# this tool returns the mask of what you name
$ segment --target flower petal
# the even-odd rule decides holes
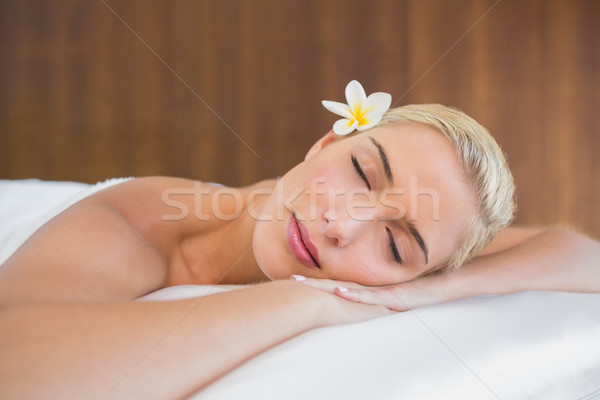
[[[346,99],[351,110],[357,109],[357,106],[363,104],[367,98],[364,89],[360,83],[356,80],[352,80],[346,87],[345,91]]]
[[[382,92],[377,92],[368,96],[365,102],[364,109],[365,112],[370,112],[371,110],[375,110],[379,112],[383,115],[390,107],[392,98],[390,94]]]
[[[358,126],[357,129],[359,131],[363,131],[371,128],[381,121],[383,114],[381,113],[377,110],[371,110],[363,115],[363,120],[367,122],[363,124]]]
[[[334,123],[333,128],[334,133],[338,134],[339,135],[346,135],[352,132],[357,128],[358,122],[357,120],[353,120],[347,119],[344,118],[339,120]]]
[[[351,119],[353,118],[352,114],[349,109],[348,105],[338,102],[323,100],[322,105],[328,110],[332,112],[337,115],[347,118]]]

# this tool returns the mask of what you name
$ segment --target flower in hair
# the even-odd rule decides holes
[[[356,80],[352,80],[345,88],[345,95],[348,104],[338,102],[323,100],[322,103],[324,107],[335,114],[344,117],[335,122],[333,126],[334,133],[341,135],[346,135],[356,130],[363,131],[373,127],[382,119],[383,115],[389,108],[391,104],[391,95],[387,93],[377,92],[372,94],[367,97],[362,85]]]

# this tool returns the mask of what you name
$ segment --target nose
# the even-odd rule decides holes
[[[355,213],[337,212],[334,210],[329,210],[324,213],[324,219],[326,224],[325,231],[325,235],[330,238],[335,240],[335,244],[339,247],[346,247],[361,234],[364,234],[365,230],[369,223],[371,224],[378,219],[376,213],[370,212],[363,212],[358,215]]]

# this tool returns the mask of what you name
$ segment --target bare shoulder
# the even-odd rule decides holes
[[[168,272],[169,246],[173,246],[186,223],[159,224],[164,214],[173,211],[161,200],[165,190],[193,188],[196,182],[178,178],[151,177],[131,180],[106,189],[78,202],[49,221],[31,236],[0,268],[0,305],[40,302],[69,301],[116,301],[129,300],[164,286]]]
[[[183,236],[197,234],[199,229],[211,229],[212,211],[212,198],[221,187],[213,184],[183,178],[169,177],[145,177],[131,180],[99,192],[85,200],[91,204],[101,204],[108,205],[122,215],[151,245],[164,254],[171,254],[171,247],[176,245]],[[206,222],[199,225],[199,221]]]
[[[198,198],[209,196],[216,189],[221,187],[214,184],[182,178],[157,176],[138,178],[110,187],[95,194],[85,200],[89,202],[102,202],[129,216],[135,216],[136,211],[142,210],[145,216],[150,211],[157,210],[167,214],[172,214],[172,204],[174,199],[187,205],[192,206],[198,202]]]

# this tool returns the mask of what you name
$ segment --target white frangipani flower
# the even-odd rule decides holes
[[[338,102],[323,100],[322,103],[325,108],[334,113],[345,118],[339,120],[334,123],[333,128],[334,133],[341,135],[347,135],[355,130],[362,131],[366,130],[374,126],[382,119],[383,115],[389,108],[391,104],[391,95],[387,93],[377,92],[367,96],[362,86],[357,80],[353,80],[346,85],[345,93],[348,104]]]

